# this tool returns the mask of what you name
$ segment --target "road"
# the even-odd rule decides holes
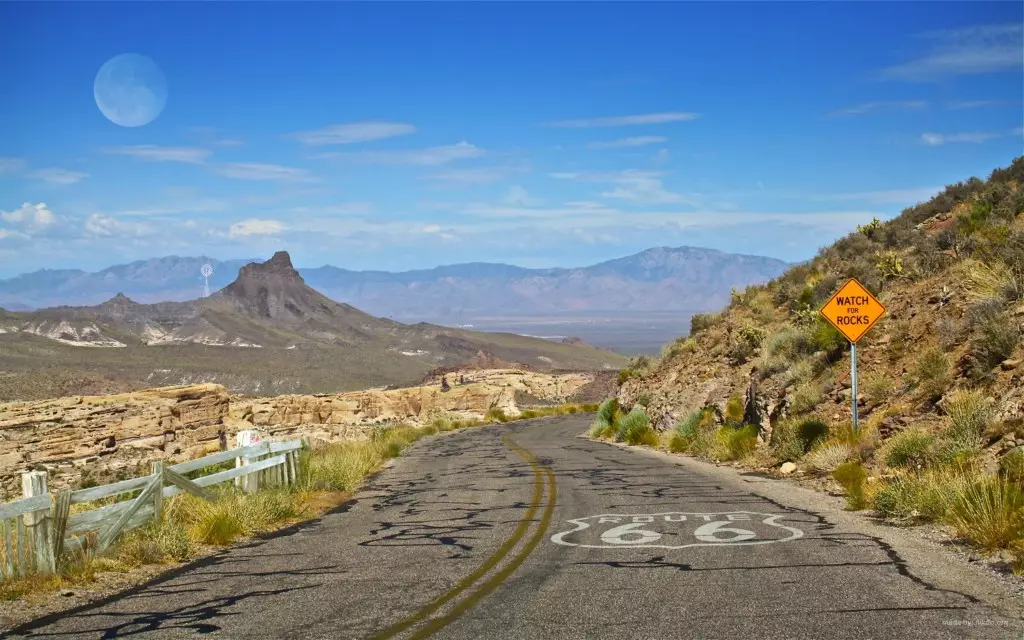
[[[976,570],[944,560],[907,533],[878,534],[883,528],[833,508],[806,509],[807,496],[773,482],[689,460],[582,439],[591,416],[563,416],[467,430],[422,440],[367,484],[351,503],[321,518],[181,568],[115,598],[38,621],[15,631],[20,638],[178,638],[204,634],[230,638],[427,638],[474,639],[853,638],[1023,638],[1024,627],[985,591],[988,584]]]

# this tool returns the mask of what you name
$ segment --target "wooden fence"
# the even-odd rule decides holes
[[[54,494],[48,492],[46,471],[29,472],[22,475],[24,498],[0,505],[0,581],[29,575],[55,573],[64,554],[88,549],[100,552],[106,550],[121,533],[141,526],[161,517],[164,500],[184,492],[206,499],[212,499],[213,495],[206,487],[231,481],[243,491],[252,492],[263,486],[281,486],[296,483],[298,471],[298,455],[305,443],[301,440],[283,442],[261,441],[254,429],[237,433],[236,448],[170,466],[159,461],[153,463],[151,475],[79,490],[63,490]],[[135,498],[71,514],[71,505],[88,503],[141,490]],[[236,467],[189,480],[185,474],[233,460]]]

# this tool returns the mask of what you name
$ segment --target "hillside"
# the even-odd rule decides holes
[[[521,315],[616,312],[673,311],[693,312],[717,308],[727,302],[730,289],[764,281],[779,274],[787,264],[775,259],[687,247],[660,248],[586,267],[566,269],[529,269],[502,264],[472,263],[397,273],[378,271],[352,271],[328,265],[298,271],[307,283],[333,300],[344,301],[371,314],[405,320],[462,321],[485,315]],[[210,289],[225,287],[248,261],[221,262],[205,257],[194,258],[171,256],[107,268],[95,273],[72,270],[43,270],[0,281],[0,306],[9,309],[37,308],[61,305],[96,305],[120,292],[138,302],[185,301],[195,298],[203,290],[198,268],[207,262],[215,267]]]
[[[202,381],[220,382],[233,391],[269,393],[337,391],[387,384],[411,384],[435,367],[477,363],[495,364],[518,363],[537,369],[593,370],[617,368],[625,361],[621,356],[583,344],[565,344],[510,334],[476,332],[422,323],[409,325],[369,315],[351,306],[333,301],[306,284],[292,265],[287,253],[279,252],[267,262],[245,265],[234,282],[207,298],[185,302],[137,303],[122,294],[94,307],[56,307],[28,313],[4,312],[0,317],[0,398],[27,399],[87,391],[105,393],[163,384],[183,384]]]
[[[883,481],[847,491],[855,508],[871,505],[884,516],[913,520],[938,518],[959,508],[941,492],[952,486],[999,487],[985,483],[998,470],[1012,483],[1024,483],[1024,326],[1024,156],[993,172],[988,180],[973,179],[950,186],[927,202],[904,211],[894,220],[866,225],[819,252],[812,261],[791,268],[772,282],[737,293],[721,313],[694,316],[690,335],[667,346],[660,360],[640,359],[622,374],[618,398],[625,407],[644,404],[654,426],[664,431],[674,450],[767,468],[793,461],[785,468],[832,483],[827,474],[848,461],[863,463],[866,475]],[[852,434],[849,345],[816,311],[851,276],[860,280],[889,308],[887,314],[858,344],[860,434]]]

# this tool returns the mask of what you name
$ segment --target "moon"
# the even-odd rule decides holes
[[[97,106],[104,116],[112,122],[123,127],[138,127],[146,125],[156,119],[165,107],[168,91],[165,77],[157,64],[151,59],[143,55],[132,53],[124,53],[111,58],[99,69],[94,82],[94,98]]]

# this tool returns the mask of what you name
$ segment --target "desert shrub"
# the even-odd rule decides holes
[[[867,508],[868,504],[865,486],[868,472],[857,462],[850,461],[838,465],[832,473],[832,477],[841,485],[846,492],[846,497],[847,508],[851,510],[859,510]]]
[[[945,515],[958,485],[963,480],[958,476],[938,472],[922,474],[904,474],[883,482],[872,498],[872,507],[885,518],[911,522],[939,520]]]
[[[286,490],[269,490],[248,494],[230,488],[217,491],[215,499],[209,501],[186,494],[178,497],[168,510],[168,520],[184,525],[190,539],[202,544],[227,545],[242,535],[250,535],[266,529],[275,524],[302,514],[294,495]]]
[[[979,323],[974,332],[969,344],[968,355],[972,376],[977,379],[984,379],[989,377],[993,368],[1009,357],[1017,346],[1021,338],[1020,329],[1006,312],[991,315]]]
[[[716,457],[722,460],[740,460],[752,454],[756,447],[757,437],[759,430],[756,425],[746,425],[742,427],[735,427],[723,424],[717,431],[715,435],[715,445],[714,450]]]
[[[509,421],[509,418],[501,408],[496,407],[492,407],[485,413],[485,420],[489,422],[495,422],[504,423]]]
[[[946,433],[949,438],[958,441],[972,444],[980,447],[982,435],[988,426],[992,418],[992,408],[983,394],[975,390],[958,390],[952,394],[945,404],[944,409],[950,420],[950,427]]]
[[[996,300],[1010,302],[1024,298],[1024,283],[1016,269],[1001,261],[990,263],[972,259],[968,259],[959,263],[957,271],[964,277],[964,290],[968,300],[974,302],[989,300]]]
[[[797,437],[804,443],[805,451],[809,451],[814,445],[827,439],[829,435],[829,428],[828,424],[817,418],[809,418],[799,421],[796,427]]]
[[[617,417],[620,412],[619,402],[617,397],[613,397],[605,400],[599,405],[591,431],[592,436],[598,437],[607,429],[615,427]]]
[[[697,455],[708,455],[714,447],[716,442],[715,436],[717,428],[713,409],[708,408],[693,412],[679,422],[676,428],[676,435],[673,439],[675,446],[680,447]]]
[[[663,357],[668,358],[672,358],[681,355],[692,353],[697,349],[697,341],[690,337],[685,336],[677,339],[663,348]]]
[[[647,392],[642,392],[637,399],[637,404],[643,407],[648,407],[652,399],[651,393]]]
[[[882,373],[869,374],[864,376],[861,385],[866,397],[868,403],[875,406],[885,403],[892,395],[896,386],[896,382],[889,376]]]
[[[196,547],[189,535],[188,530],[178,522],[166,520],[160,523],[153,522],[143,527],[129,531],[120,537],[114,550],[116,560],[126,566],[131,567],[147,564],[157,564],[173,561],[183,561],[194,555]]]
[[[824,385],[823,381],[812,379],[799,384],[793,391],[790,401],[790,408],[793,414],[797,415],[807,413],[813,411],[822,401],[824,397]]]
[[[649,418],[646,413],[642,408],[638,407],[632,410],[619,421],[616,434],[616,440],[630,444],[651,444],[651,435],[655,436],[653,439],[653,444],[657,444],[657,439],[651,426]]]
[[[641,375],[640,372],[627,368],[619,371],[617,380],[619,386],[623,385],[625,382],[634,377],[638,377]]]
[[[691,316],[690,323],[690,336],[695,337],[705,330],[714,326],[721,320],[721,314],[702,313],[698,313]]]
[[[891,250],[888,250],[875,253],[876,267],[883,280],[903,278],[907,276],[908,272],[903,263],[902,255],[897,251]]]
[[[305,490],[344,491],[352,491],[364,477],[377,469],[384,459],[381,449],[386,446],[380,441],[375,447],[363,442],[341,442],[319,447],[311,451],[303,451],[300,457],[298,485]],[[423,434],[437,433],[437,427],[431,425],[421,430]]]
[[[811,336],[812,342],[817,350],[824,352],[831,361],[837,360],[848,347],[849,343],[843,335],[833,326],[830,323],[819,317],[815,322]]]
[[[958,491],[950,505],[947,521],[954,526],[961,537],[987,550],[1005,548],[1015,541],[1024,538],[1024,489],[1003,479],[990,476],[983,476],[974,479]]]
[[[832,472],[843,463],[850,458],[854,451],[853,447],[849,443],[837,441],[831,441],[822,444],[814,449],[807,455],[806,460],[807,465],[816,471],[825,472]]]
[[[893,468],[920,468],[931,462],[935,455],[935,437],[922,431],[908,430],[899,433],[892,437],[886,444],[883,454],[886,465]]]
[[[924,351],[915,363],[913,374],[916,381],[918,390],[926,397],[930,399],[937,399],[944,394],[952,382],[952,375],[950,362],[947,354],[935,346]]]
[[[802,457],[806,451],[804,442],[798,436],[795,422],[790,420],[780,422],[773,427],[771,443],[772,454],[780,461],[794,461]]]
[[[738,394],[733,394],[727,401],[725,407],[724,416],[726,423],[734,426],[742,423],[745,414],[746,406],[744,398]]]

